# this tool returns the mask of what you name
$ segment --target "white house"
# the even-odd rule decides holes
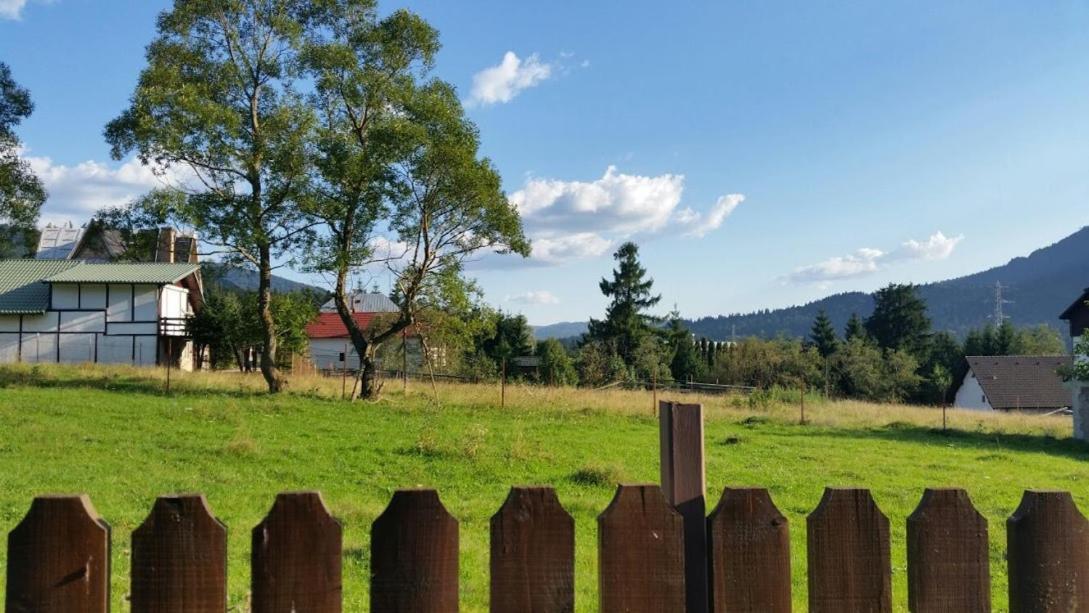
[[[86,362],[143,365],[167,364],[167,360],[183,369],[191,369],[194,363],[192,342],[187,336],[186,318],[202,305],[203,295],[199,263],[93,263],[80,260],[21,259],[0,261],[0,362]]]
[[[1089,360],[1089,355],[1078,353],[1079,343],[1084,337],[1089,326],[1089,287],[1059,316],[1070,325],[1070,334],[1075,350],[1075,358],[1079,364]],[[1071,395],[1074,427],[1074,437],[1081,440],[1089,441],[1089,382],[1073,380],[1068,383]]]
[[[979,410],[1012,410],[1038,412],[1049,412],[1071,407],[1071,394],[1064,386],[1061,371],[1072,364],[1071,356],[967,356],[969,369],[955,396],[954,405],[959,408]]]
[[[321,370],[337,370],[345,368],[352,370],[358,370],[360,363],[359,357],[351,343],[347,328],[337,313],[323,312],[305,328],[309,340],[310,358],[315,367]],[[381,369],[400,370],[406,367],[409,372],[418,372],[423,366],[422,340],[411,326],[405,332],[385,344],[378,356]],[[355,312],[352,316],[357,325],[365,331],[383,317],[396,317],[391,313]]]

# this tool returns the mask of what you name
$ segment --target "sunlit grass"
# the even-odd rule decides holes
[[[204,491],[215,513],[229,526],[229,585],[232,610],[244,610],[248,588],[249,531],[268,510],[276,491],[318,488],[345,529],[345,611],[367,611],[368,529],[397,487],[434,486],[460,523],[462,611],[487,610],[488,520],[502,502],[510,484],[550,484],[577,521],[577,610],[596,611],[596,515],[607,505],[617,481],[658,481],[657,430],[650,392],[508,386],[505,408],[499,408],[500,387],[411,381],[406,395],[399,381],[386,381],[381,401],[340,402],[341,380],[318,377],[293,377],[287,393],[274,398],[264,394],[261,376],[232,373],[171,373],[172,394],[164,394],[164,372],[150,369],[17,365],[0,369],[0,532],[8,532],[24,515],[33,496],[49,492],[86,492],[113,528],[113,610],[128,611],[129,538],[159,493]],[[707,412],[706,447],[710,507],[727,484],[765,486],[790,522],[795,610],[805,610],[805,516],[817,505],[824,485],[867,486],[891,521],[894,589],[898,611],[906,608],[905,520],[927,486],[964,486],[990,523],[995,610],[1005,610],[1005,522],[1026,487],[1070,490],[1082,508],[1089,509],[1085,446],[1070,440],[1070,418],[949,411],[950,432],[940,432],[940,409],[821,400],[807,396],[807,425],[800,426],[798,400],[670,394],[669,398],[703,403]]]

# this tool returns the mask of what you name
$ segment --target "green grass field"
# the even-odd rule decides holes
[[[512,484],[552,484],[577,525],[577,610],[596,611],[596,515],[607,506],[617,482],[658,481],[657,428],[648,393],[515,388],[508,391],[508,407],[500,410],[495,386],[428,386],[414,382],[407,396],[392,382],[378,403],[347,403],[335,399],[340,382],[314,379],[294,381],[290,393],[273,398],[259,393],[259,377],[201,374],[175,378],[173,396],[162,394],[160,374],[132,369],[0,367],[0,533],[12,530],[37,494],[86,492],[113,528],[113,610],[128,611],[129,538],[159,493],[204,492],[217,516],[229,526],[230,610],[247,610],[250,529],[261,520],[279,490],[317,489],[345,526],[344,610],[367,611],[368,528],[398,487],[435,486],[446,506],[460,522],[462,605],[464,612],[488,610],[488,522]],[[795,406],[705,396],[708,494],[712,505],[726,485],[765,485],[791,524],[795,610],[805,611],[805,516],[818,504],[824,485],[867,486],[891,521],[893,581],[897,610],[906,610],[905,520],[927,486],[964,486],[989,522],[995,611],[1006,610],[1005,522],[1026,487],[1070,490],[1081,508],[1089,510],[1089,448],[1068,438],[1069,419],[951,413],[954,431],[939,432],[939,410],[810,401],[811,425],[797,426]]]

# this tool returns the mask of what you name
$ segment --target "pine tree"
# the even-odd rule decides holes
[[[656,305],[662,296],[652,294],[653,279],[645,277],[647,272],[638,259],[638,246],[631,242],[625,242],[613,256],[619,265],[613,272],[612,280],[602,279],[599,285],[601,292],[611,300],[603,320],[590,319],[587,340],[602,342],[618,355],[630,366],[634,363],[635,353],[643,338],[652,333],[654,318],[646,314],[646,310]]]
[[[835,331],[829,318],[825,310],[821,308],[812,326],[810,336],[812,343],[817,349],[821,356],[826,358],[835,352],[838,345],[838,341]]]
[[[702,373],[704,367],[691,333],[685,326],[678,311],[674,310],[669,315],[666,334],[669,347],[672,353],[672,358],[670,362],[670,371],[674,379],[682,382],[697,379]]]
[[[846,325],[844,336],[845,341],[850,341],[857,338],[863,340],[866,336],[866,332],[862,318],[856,313],[852,313]]]
[[[880,348],[888,350],[904,350],[917,357],[924,355],[931,331],[931,322],[926,312],[926,304],[918,294],[916,286],[909,284],[891,284],[875,293],[875,312],[865,321],[865,328],[869,336],[875,340]]]

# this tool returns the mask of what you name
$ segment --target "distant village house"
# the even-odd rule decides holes
[[[955,407],[975,410],[1022,411],[1046,413],[1065,410],[1071,407],[1071,394],[1064,384],[1061,372],[1072,364],[1071,356],[967,356],[969,370],[956,394],[954,403]]]
[[[306,327],[306,333],[309,339],[310,360],[318,370],[359,370],[360,362],[358,353],[354,350],[346,327],[337,312],[334,300],[331,299],[321,306],[319,316]],[[380,368],[387,370],[407,370],[415,373],[424,368],[422,340],[414,328],[408,328],[404,334],[390,340],[379,354]],[[355,292],[348,297],[349,308],[356,323],[365,330],[385,319],[394,319],[400,308],[387,296],[377,293]]]

